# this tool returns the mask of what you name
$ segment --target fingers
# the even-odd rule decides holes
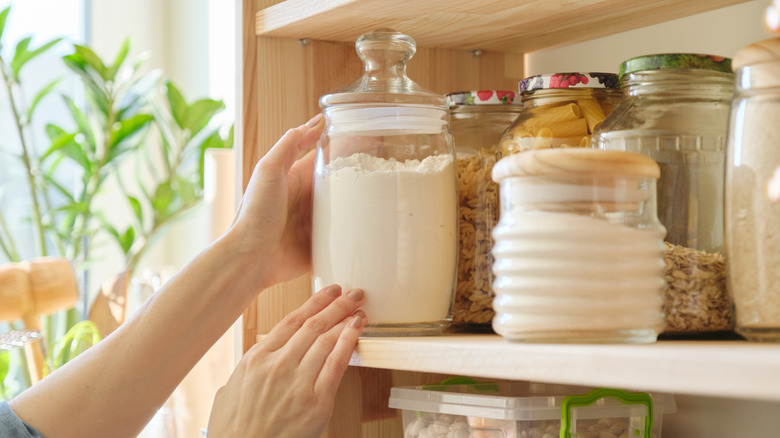
[[[365,312],[358,309],[355,313],[347,317],[337,325],[333,327],[325,333],[317,337],[301,361],[299,367],[302,372],[310,376],[313,382],[316,380],[327,360],[334,360],[329,357],[334,354],[336,358],[340,358],[345,352],[340,349],[338,353],[335,348],[339,348],[339,343],[345,342],[342,338],[346,337],[347,342],[354,334],[354,341],[355,343],[366,321],[366,316]],[[354,342],[346,351],[347,357],[343,358],[345,363],[344,368],[348,364],[351,353],[354,346]]]
[[[342,378],[349,364],[349,361],[354,350],[361,332],[367,321],[362,311],[358,311],[362,314],[356,314],[350,318],[343,326],[335,346],[328,350],[329,354],[326,353],[325,359],[319,361],[320,366],[316,367],[316,362],[312,361],[313,370],[319,374],[316,378],[314,390],[316,394],[335,394],[338,388]],[[312,356],[317,353],[312,350]],[[309,354],[306,359],[308,362]]]
[[[283,136],[259,162],[258,166],[267,166],[272,169],[279,169],[283,170],[283,174],[287,174],[297,159],[305,151],[311,149],[319,138],[324,127],[324,120],[321,113],[314,117],[305,124],[293,129],[288,130]]]
[[[261,346],[265,351],[276,351],[285,345],[290,339],[303,325],[308,319],[317,314],[342,295],[342,291],[340,285],[330,285],[313,294],[302,306],[289,314],[278,324],[262,339]]]
[[[340,297],[316,315],[308,319],[292,337],[285,347],[285,356],[291,361],[300,362],[320,336],[329,331],[341,322],[348,316],[354,313],[365,302],[365,293],[359,289],[354,289],[349,291],[344,295]]]

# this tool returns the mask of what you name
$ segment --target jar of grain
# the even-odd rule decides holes
[[[730,105],[734,90],[734,83],[730,59],[711,55],[677,54],[663,54],[637,57],[623,62],[619,68],[624,99],[596,130],[594,140],[601,149],[637,152],[651,157],[659,164],[661,172],[658,184],[658,216],[666,230],[666,335],[700,335],[733,330],[732,308],[726,285],[723,218],[725,149]]]
[[[728,274],[731,293],[735,304],[736,331],[751,340],[780,342],[780,236],[780,207],[779,201],[780,132],[777,128],[777,116],[780,112],[780,39],[771,39],[747,46],[738,52],[734,59],[736,75],[737,93],[731,111],[726,172],[726,248],[729,259]]]
[[[495,315],[493,329],[510,341],[584,343],[615,342],[654,342],[664,325],[663,306],[663,238],[665,231],[656,216],[656,182],[660,169],[652,159],[636,153],[579,148],[534,150],[503,158],[493,169],[493,179],[500,184],[501,212],[499,224],[494,230]]]
[[[460,241],[457,284],[453,312],[453,323],[468,330],[490,329],[490,324],[494,314],[491,304],[494,296],[492,289],[492,241],[491,233],[498,220],[498,185],[490,179],[493,165],[503,156],[498,144],[502,134],[518,115],[522,107],[514,103],[515,95],[514,91],[482,90],[447,94],[450,110],[450,123],[457,158],[459,198],[459,229]]]
[[[320,98],[327,127],[318,143],[313,182],[312,249],[312,272],[314,291],[336,282],[345,289],[362,288],[366,294],[365,310],[369,322],[363,331],[364,336],[428,335],[438,333],[450,325],[456,274],[458,235],[457,183],[454,150],[448,123],[449,115],[445,96],[425,90],[406,76],[406,63],[415,53],[416,45],[411,37],[389,29],[380,29],[361,36],[356,43],[356,49],[365,65],[364,76],[351,85]]]
[[[534,149],[590,147],[592,134],[595,128],[617,104],[621,98],[617,75],[610,73],[557,73],[527,77],[520,82],[519,89],[524,110],[501,138],[501,147],[505,155]]]

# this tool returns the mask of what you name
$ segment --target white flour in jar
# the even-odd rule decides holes
[[[408,160],[404,162],[359,153],[334,159],[314,179],[312,246],[313,278],[315,291],[330,284],[340,284],[344,289],[361,288],[367,293],[364,308],[370,325],[436,322],[449,318],[454,287],[457,252],[457,208],[456,177],[453,157],[449,155],[430,156],[422,160]]]

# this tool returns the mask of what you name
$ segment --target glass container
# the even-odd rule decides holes
[[[494,166],[493,179],[500,183],[501,212],[499,224],[494,230],[495,317],[492,324],[495,331],[510,341],[580,343],[635,343],[654,342],[664,325],[663,306],[663,237],[665,231],[656,216],[656,180],[660,174],[657,164],[649,158],[635,153],[579,148],[535,150],[506,157]]]
[[[610,73],[557,73],[532,76],[522,80],[519,85],[519,89],[524,110],[502,137],[501,146],[505,155],[536,149],[591,147],[591,135],[595,129],[613,109],[621,99],[617,75]]]
[[[366,66],[363,76],[352,85],[320,98],[327,127],[318,143],[313,181],[312,268],[314,291],[336,282],[345,289],[362,288],[367,297],[364,307],[368,320],[363,336],[422,335],[439,333],[450,324],[455,282],[458,237],[456,165],[445,97],[425,90],[406,76],[406,62],[415,54],[415,42],[411,37],[388,29],[380,29],[359,37],[355,48]]]
[[[494,313],[492,309],[493,291],[492,259],[491,251],[493,243],[491,233],[498,220],[499,210],[498,185],[492,181],[491,174],[494,165],[503,155],[498,145],[500,137],[518,115],[522,107],[514,103],[515,95],[514,91],[482,90],[447,94],[450,107],[450,124],[453,137],[457,162],[459,198],[459,231],[460,239],[456,293],[453,308],[453,323],[462,329],[481,331],[490,329],[490,324]]]
[[[735,58],[737,94],[732,106],[726,170],[726,243],[730,292],[735,304],[736,331],[752,341],[780,341],[780,235],[780,131],[777,126],[777,117],[780,112],[780,59],[777,55],[780,44],[780,39],[772,39],[750,45],[739,51]]]
[[[666,230],[666,334],[676,335],[709,334],[733,329],[732,307],[728,294],[724,256],[724,228],[723,217],[725,160],[729,110],[734,88],[730,59],[711,55],[664,54],[638,57],[623,62],[619,68],[624,99],[595,132],[594,140],[601,149],[637,152],[653,158],[660,166],[661,174],[658,184],[658,215]]]

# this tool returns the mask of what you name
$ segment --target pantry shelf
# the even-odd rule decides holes
[[[743,398],[780,401],[780,381],[776,378],[780,365],[780,345],[755,343],[744,341],[661,341],[651,344],[621,345],[566,345],[509,343],[497,335],[450,335],[436,337],[384,338],[361,338],[351,361],[352,366],[423,372],[431,372],[478,377],[592,386],[600,386],[707,396]]]
[[[258,11],[255,18],[255,31],[257,35],[300,39],[305,38],[353,43],[361,35],[376,28],[389,27],[413,36],[419,46],[452,48],[472,50],[477,49],[521,53],[590,39],[671,20],[745,2],[747,0],[579,0],[575,2],[568,0],[517,1],[493,0],[477,1],[467,0],[287,0]]]

